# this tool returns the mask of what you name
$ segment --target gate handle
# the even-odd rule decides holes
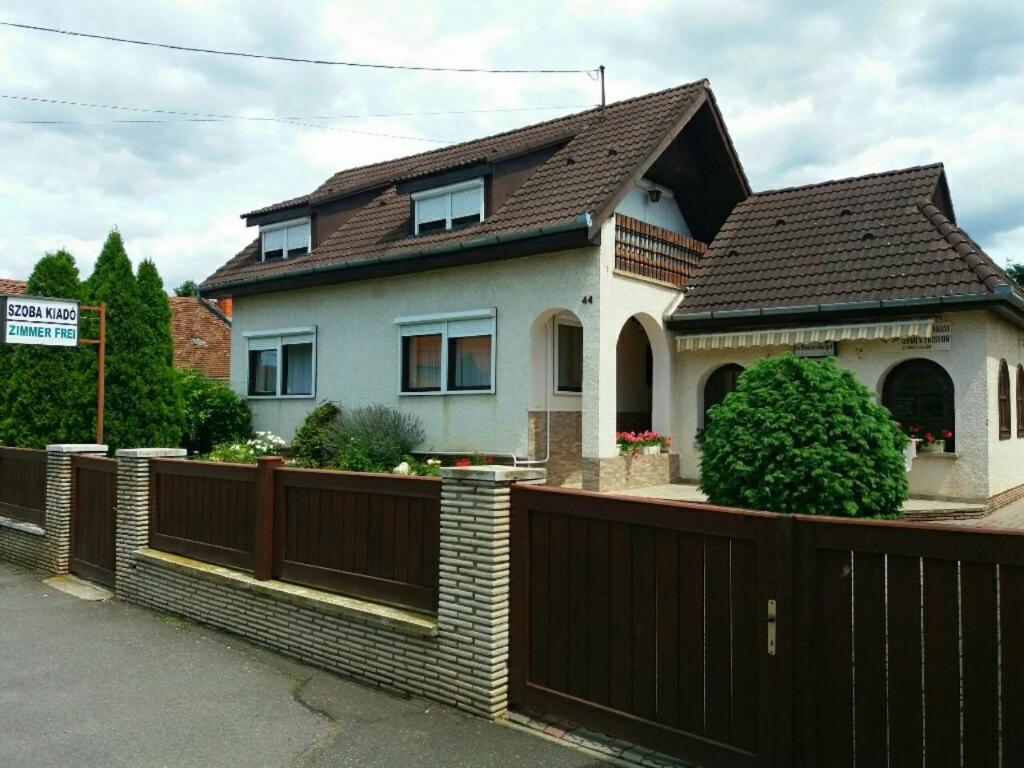
[[[777,603],[775,599],[769,599],[768,602],[766,622],[767,624],[767,645],[768,653],[771,657],[776,655],[776,637],[777,615]]]

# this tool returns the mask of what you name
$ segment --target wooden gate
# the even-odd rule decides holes
[[[76,574],[113,588],[115,576],[115,561],[117,461],[109,458],[79,455],[72,457],[72,501],[70,570]]]
[[[778,630],[768,613],[778,599],[778,518],[772,515],[696,505],[641,501],[531,486],[512,486],[512,570],[510,696],[513,705],[569,719],[706,766],[788,765],[786,735],[792,731],[786,689],[780,689],[780,658],[768,644]]]

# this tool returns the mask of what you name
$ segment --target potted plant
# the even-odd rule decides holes
[[[656,455],[667,450],[671,443],[671,438],[652,430],[640,432],[616,432],[616,438],[621,454],[633,457],[641,454],[648,455]]]
[[[919,453],[944,453],[946,450],[947,441],[953,439],[953,433],[947,429],[941,429],[937,433],[929,432],[924,432],[920,435],[921,441],[918,447]]]

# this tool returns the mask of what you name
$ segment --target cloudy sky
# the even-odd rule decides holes
[[[607,65],[609,101],[708,77],[755,190],[937,161],[945,162],[959,222],[999,261],[1024,261],[1024,4],[1010,0],[963,2],[820,3],[717,0],[517,2],[497,11],[484,2],[395,3],[130,0],[11,0],[0,9],[0,20],[189,46],[302,57],[427,66],[584,69]],[[473,75],[355,69],[241,59],[155,49],[0,27],[0,273],[0,277],[26,277],[41,254],[65,246],[88,274],[108,230],[119,227],[133,260],[155,259],[169,288],[188,278],[202,279],[251,239],[238,214],[309,191],[336,170],[414,152],[551,118],[598,101],[598,86],[588,75]],[[254,120],[184,121],[178,116],[42,103],[8,97],[28,97],[138,108],[252,117],[287,117],[322,127]],[[171,120],[163,123],[114,123],[130,119]],[[72,121],[58,124],[26,124],[17,121]]]

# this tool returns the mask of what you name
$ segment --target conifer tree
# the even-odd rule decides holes
[[[139,364],[141,353],[148,338],[138,284],[119,232],[115,229],[109,235],[87,283],[90,302],[107,304],[105,442],[113,449],[151,446],[141,407],[150,392],[147,382],[147,371]],[[90,333],[96,333],[94,327],[90,326]]]
[[[95,441],[95,350],[85,347],[51,347],[32,345],[12,345],[3,356],[4,375],[0,387],[0,436],[6,444],[39,448],[51,443],[87,443]],[[28,282],[27,295],[81,300],[83,291],[74,257],[62,250],[44,256],[36,265]]]
[[[156,266],[151,260],[144,260],[139,267],[137,276],[139,297],[142,305],[141,311],[143,342],[138,351],[138,364],[144,372],[144,384],[147,391],[139,405],[143,433],[139,438],[146,446],[177,447],[181,439],[183,426],[183,399],[179,379],[173,367],[173,342],[170,304]]]

